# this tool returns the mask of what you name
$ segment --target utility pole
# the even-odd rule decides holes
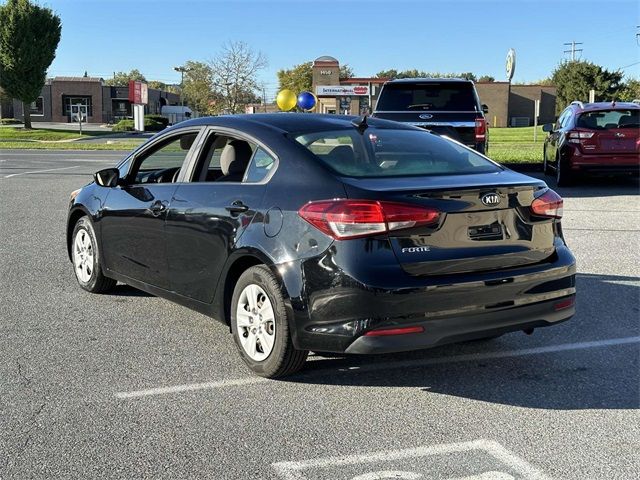
[[[570,53],[571,55],[571,61],[575,61],[576,59],[576,53],[582,52],[584,50],[582,49],[576,49],[577,44],[578,45],[582,45],[582,42],[577,42],[573,41],[569,43],[564,43],[565,46],[571,46],[570,50],[564,50],[564,53]]]
[[[184,78],[184,73],[187,72],[191,71],[191,69],[184,66],[176,66],[178,67],[174,67],[174,70],[181,73],[180,93],[181,111],[182,118],[184,121],[184,100],[183,96]]]
[[[262,87],[263,99],[263,103],[264,113],[267,113],[266,98],[266,92],[265,85],[263,82]]]

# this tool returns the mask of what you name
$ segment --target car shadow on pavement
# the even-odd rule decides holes
[[[118,283],[113,289],[109,291],[109,295],[124,297],[152,297],[153,295],[143,291],[135,288],[126,284]]]
[[[575,184],[569,187],[558,187],[554,176],[546,176],[541,172],[522,172],[528,175],[545,181],[549,187],[555,190],[564,198],[581,198],[604,197],[623,196],[636,195],[640,194],[640,177],[636,176],[584,176],[578,179]]]
[[[640,350],[638,342],[632,339],[627,343],[590,347],[581,346],[587,342],[636,337],[638,333],[640,277],[579,274],[578,279],[577,314],[570,321],[554,327],[540,329],[530,336],[516,332],[491,341],[470,342],[403,354],[373,356],[313,357],[301,374],[287,378],[288,382],[356,387],[401,387],[416,388],[426,393],[450,396],[521,407],[547,409],[640,409],[640,383],[638,379]],[[576,346],[557,351],[525,354],[517,353],[526,349],[568,344]],[[489,353],[482,358],[458,361],[454,357]],[[410,362],[390,369],[389,363]]]

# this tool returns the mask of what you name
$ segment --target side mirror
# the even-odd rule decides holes
[[[101,186],[110,188],[118,185],[119,177],[119,170],[116,168],[109,168],[98,171],[94,175],[94,179],[96,183]]]
[[[542,127],[543,132],[552,132],[553,130],[553,124],[549,123],[545,124]]]
[[[482,104],[482,111],[485,115],[486,114],[489,112],[489,109],[487,105],[486,104]]]

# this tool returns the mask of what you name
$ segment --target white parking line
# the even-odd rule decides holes
[[[41,170],[17,173],[4,176],[5,179],[14,177],[19,176],[31,174],[42,173],[61,170],[77,168],[81,166],[77,165],[73,165],[75,166],[72,166],[56,168]]]
[[[538,469],[515,455],[497,442],[484,439],[480,440],[398,450],[382,451],[366,454],[324,458],[312,460],[276,463],[271,465],[284,480],[308,480],[302,471],[306,469],[331,467],[395,461],[435,455],[442,455],[479,450],[484,451],[528,480],[549,480],[548,476]]]
[[[605,347],[629,344],[640,343],[640,336],[628,337],[586,342],[571,343],[536,347],[526,349],[467,354],[443,357],[369,364],[349,367],[338,371],[360,371],[365,372],[404,368],[412,368],[433,365],[495,359],[540,354]],[[125,392],[118,392],[114,394],[117,399],[127,399],[168,394],[242,386],[270,382],[270,380],[260,377],[248,377],[237,379],[187,384],[165,387],[161,387]],[[329,372],[334,369],[324,369],[316,371],[307,376],[316,375]]]

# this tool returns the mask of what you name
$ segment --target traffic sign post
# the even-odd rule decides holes
[[[87,109],[86,105],[80,104],[75,104],[71,106],[72,120],[74,121],[78,121],[79,125],[79,134],[82,135],[82,123],[86,117]]]
[[[540,108],[540,100],[536,98],[534,106],[534,143],[538,142],[537,141],[537,134],[538,120]]]
[[[148,102],[148,88],[146,83],[131,80],[129,83],[129,100],[133,106],[134,124],[134,129],[140,132],[144,132],[144,107]]]

